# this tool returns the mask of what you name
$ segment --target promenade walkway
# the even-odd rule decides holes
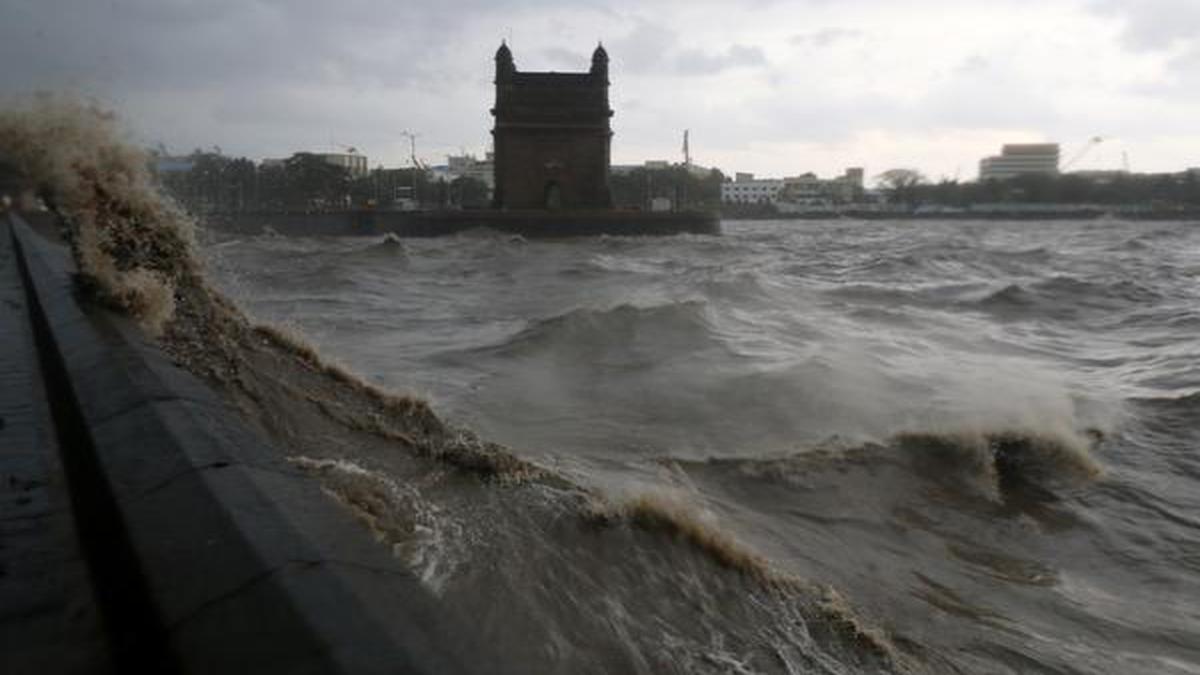
[[[27,300],[8,218],[0,218],[0,673],[103,673],[109,661],[86,565],[80,551],[50,403],[41,372]]]

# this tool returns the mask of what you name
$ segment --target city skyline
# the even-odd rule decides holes
[[[1192,121],[1200,111],[1200,6],[1181,0],[1148,0],[1133,8],[1116,0],[885,3],[872,0],[721,3],[449,2],[432,9],[359,0],[335,7],[318,3],[42,2],[10,0],[0,38],[0,52],[13,67],[0,74],[0,96],[11,98],[47,90],[91,97],[121,113],[140,143],[165,143],[178,154],[218,144],[228,154],[261,158],[354,145],[376,165],[407,166],[410,144],[401,131],[417,132],[417,154],[432,164],[463,149],[481,156],[489,148],[492,56],[501,39],[509,39],[519,69],[584,71],[596,42],[602,39],[612,58],[613,164],[630,164],[653,158],[679,161],[683,129],[690,129],[692,156],[697,164],[778,177],[806,171],[835,176],[848,166],[866,166],[870,176],[896,166],[914,167],[932,178],[975,179],[979,160],[1006,143],[1057,141],[1068,158],[1095,136],[1108,138],[1073,169],[1118,169],[1127,155],[1134,171],[1176,171],[1200,164],[1200,136]]]

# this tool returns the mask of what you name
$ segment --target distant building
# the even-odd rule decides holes
[[[684,168],[692,175],[699,178],[707,177],[713,169],[696,164],[672,163],[666,160],[646,160],[641,164],[632,164],[610,165],[610,175],[628,175],[637,170],[657,171]]]
[[[340,153],[317,153],[295,152],[292,157],[304,154],[310,154],[319,158],[327,163],[347,169],[351,178],[360,178],[369,174],[368,161],[367,157],[356,152]],[[263,158],[259,164],[260,168],[267,169],[279,169],[285,167],[290,158]]]
[[[361,178],[369,174],[368,161],[366,156],[353,151],[345,153],[314,153],[323,160],[328,163],[336,166],[340,166],[347,169],[351,178]]]
[[[988,157],[980,160],[979,181],[1006,180],[1017,176],[1030,174],[1057,175],[1059,171],[1060,148],[1058,144],[1046,143],[1042,144],[1008,144],[1003,146],[1001,155]]]
[[[861,201],[864,193],[864,169],[856,167],[847,169],[843,175],[832,179],[822,179],[812,172],[780,179],[755,179],[752,173],[737,172],[734,179],[722,184],[722,201],[728,203],[769,203],[776,204],[784,202],[809,206],[827,206]]]
[[[460,177],[471,178],[485,183],[490,190],[494,190],[494,153],[487,152],[484,160],[480,160],[470,153],[458,156],[448,156],[445,171],[447,177],[450,181]]]
[[[724,203],[774,203],[784,187],[784,179],[755,179],[754,174],[738,172],[734,180],[721,183],[721,198]]]
[[[590,70],[584,73],[518,72],[508,45],[502,44],[495,54],[496,101],[493,110],[494,181],[493,206],[500,209],[611,208],[609,176],[612,110],[609,106],[608,56],[600,45],[594,50]]]

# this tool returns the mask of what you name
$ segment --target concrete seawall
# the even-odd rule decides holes
[[[464,661],[494,665],[473,642],[464,623],[447,615],[434,596],[307,476],[294,470],[206,385],[172,365],[127,319],[78,301],[66,249],[39,236],[16,216],[0,217],[0,291],[3,295],[5,359],[0,359],[0,471],[15,504],[31,506],[31,513],[6,512],[0,520],[0,672],[171,672],[472,673]],[[25,485],[22,498],[12,485]]]

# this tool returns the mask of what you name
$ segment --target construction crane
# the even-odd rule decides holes
[[[427,166],[422,163],[417,157],[415,153],[415,142],[419,135],[408,131],[401,131],[400,135],[408,139],[410,143],[410,158],[414,168],[423,171],[427,169]]]
[[[1107,140],[1101,136],[1095,136],[1091,138],[1063,164],[1061,170],[1066,171],[1083,159],[1093,149]]]

